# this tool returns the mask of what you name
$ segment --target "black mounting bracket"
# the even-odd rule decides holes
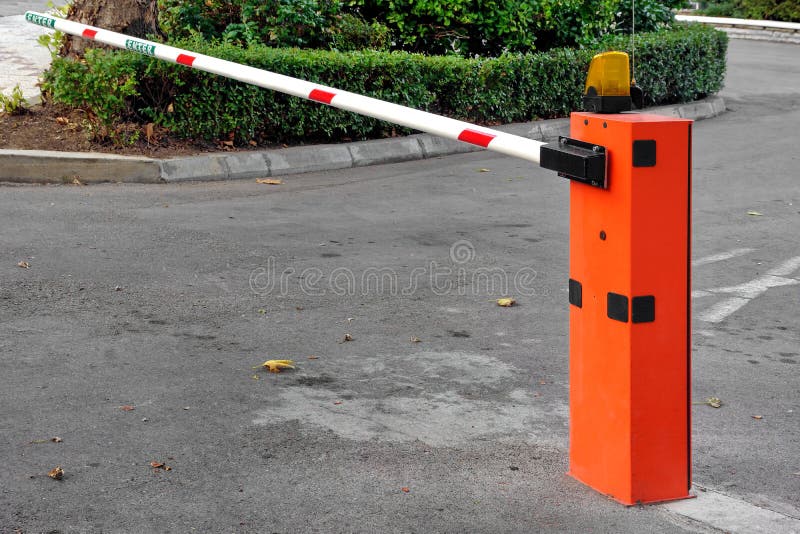
[[[560,176],[596,187],[607,188],[607,168],[606,147],[573,139],[566,137],[560,136],[558,142],[548,143],[540,148],[540,166],[547,169],[557,171]]]

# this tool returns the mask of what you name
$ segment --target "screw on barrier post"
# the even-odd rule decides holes
[[[627,53],[613,52],[598,55],[591,61],[583,104],[592,113],[580,112],[571,115],[571,136],[549,144],[196,53],[29,11],[26,21],[99,42],[413,128],[535,162],[570,179],[570,475],[626,505],[690,498],[690,247],[691,121],[647,114],[624,114],[641,93],[630,81]]]

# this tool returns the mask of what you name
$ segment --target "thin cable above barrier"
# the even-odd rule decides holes
[[[132,51],[264,88],[273,90],[429,133],[443,137],[468,143],[501,153],[538,163],[540,159],[540,149],[545,143],[392,103],[225,60],[204,55],[158,43],[31,11],[27,11],[25,17],[28,22],[115,47]]]

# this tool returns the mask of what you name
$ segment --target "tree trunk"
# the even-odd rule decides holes
[[[149,35],[163,36],[158,25],[158,19],[157,0],[74,0],[69,9],[67,19],[113,31],[127,34],[136,37],[145,38]],[[86,49],[103,46],[83,38],[68,35],[59,54],[65,57],[82,57]]]

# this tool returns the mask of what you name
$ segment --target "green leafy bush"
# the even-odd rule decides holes
[[[294,46],[308,48],[327,48],[330,42],[330,28],[335,27],[337,18],[341,13],[340,0],[276,0],[269,2],[258,0],[235,0],[231,1],[209,0],[158,0],[159,14],[159,23],[163,31],[173,39],[186,38],[198,33],[209,39],[221,38],[230,42],[241,43],[260,43],[275,46]]]
[[[647,32],[656,31],[661,27],[671,24],[674,18],[673,8],[677,8],[684,4],[683,0],[668,2],[657,0],[621,0],[618,4],[615,20],[617,32],[630,33],[634,28],[636,32]],[[635,28],[632,24],[635,18]]]
[[[563,116],[578,108],[589,61],[596,51],[628,48],[631,40],[626,36],[607,36],[598,47],[579,49],[562,49],[526,54],[505,54],[496,58],[468,58],[374,51],[338,52],[316,50],[276,49],[256,44],[243,49],[229,43],[213,44],[199,37],[176,43],[179,47],[384,100],[477,123],[490,124]],[[45,89],[52,92],[52,99],[88,108],[94,115],[111,118],[134,112],[183,136],[213,139],[234,139],[239,143],[330,141],[373,138],[409,132],[387,123],[154,59],[121,51],[111,52],[92,51],[85,65],[58,57],[46,77]],[[650,105],[686,101],[718,91],[723,83],[727,40],[725,33],[698,24],[636,36],[636,78]]]
[[[21,89],[18,83],[12,90],[10,96],[0,92],[0,111],[10,115],[20,115],[25,114],[28,110],[27,105],[27,101],[24,97]]]
[[[87,114],[87,126],[93,138],[100,140],[108,138],[117,143],[134,141],[115,129],[116,124],[133,116],[132,102],[134,97],[138,95],[138,71],[136,62],[127,54],[111,53],[98,49],[88,49],[82,61],[67,60],[59,57],[54,57],[49,70],[44,73],[41,91],[54,101],[85,110]]]
[[[369,49],[374,50],[389,50],[391,43],[391,33],[388,27],[378,22],[368,22],[358,15],[345,13],[339,17],[335,26],[331,28],[331,48],[340,51],[349,51]]]
[[[739,3],[745,18],[786,21],[793,22],[800,22],[800,3],[796,0],[741,0]]]

